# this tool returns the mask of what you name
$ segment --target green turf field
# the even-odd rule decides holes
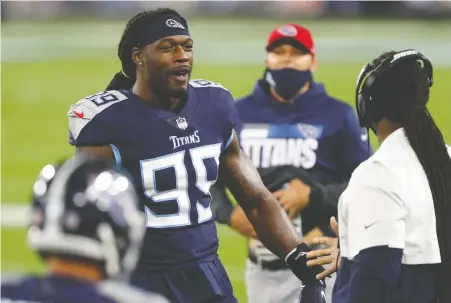
[[[16,203],[28,201],[32,184],[39,170],[44,164],[69,155],[73,152],[67,138],[67,122],[66,113],[70,104],[87,95],[95,93],[105,88],[111,77],[119,68],[119,64],[113,56],[116,51],[114,45],[120,34],[121,23],[115,25],[119,30],[114,37],[112,45],[107,44],[91,49],[86,48],[82,53],[61,54],[55,59],[42,53],[39,60],[35,58],[25,62],[21,60],[2,60],[1,69],[2,133],[1,202]],[[235,97],[243,96],[252,89],[255,81],[262,74],[263,68],[258,63],[264,59],[249,58],[240,63],[239,52],[246,53],[246,48],[241,49],[230,58],[231,63],[227,65],[227,49],[215,49],[196,52],[193,78],[202,78],[216,81],[229,88]],[[329,93],[344,100],[353,102],[355,80],[363,63],[360,59],[352,60],[340,63],[329,60],[321,62],[315,77],[319,82],[324,82]],[[41,271],[42,267],[32,253],[27,250],[24,229],[2,228],[1,251],[2,272],[19,271]],[[245,240],[227,228],[220,228],[220,255],[232,279],[236,294],[240,302],[245,302],[245,292],[243,280],[243,268],[246,251]],[[436,66],[434,73],[435,83],[432,90],[429,108],[445,136],[447,144],[451,144],[451,68]],[[20,44],[7,50],[9,56],[14,57],[14,49],[19,54],[46,49],[41,44],[34,46],[30,44],[26,47]],[[444,35],[443,28],[438,25],[434,29],[428,28],[430,34],[424,39],[434,39],[438,43],[450,36]],[[265,25],[264,30],[257,30],[258,36],[248,30],[242,32],[241,40],[252,36],[253,41],[257,39],[266,40],[267,29],[273,25]],[[23,27],[9,27],[9,37],[30,34],[34,28],[28,25]],[[204,60],[203,53],[220,51],[215,58],[224,54],[223,61]],[[199,44],[213,47],[212,36],[205,33]],[[317,21],[317,27],[327,34],[327,29]],[[48,52],[57,52],[53,47],[47,47]],[[216,42],[220,43],[222,37],[215,36]],[[241,32],[243,28],[234,28],[234,32]],[[361,41],[356,40],[356,45],[362,48]],[[101,56],[105,49],[109,52],[105,57]],[[253,44],[248,47],[259,49],[261,45],[257,47]],[[358,27],[354,26],[354,32],[359,32]],[[82,39],[82,35],[78,33],[77,39]],[[331,36],[339,33],[332,30]],[[2,54],[5,43],[5,39],[2,43]],[[11,43],[18,41],[10,38]],[[236,23],[228,25],[237,27]],[[85,35],[93,35],[92,31]],[[220,35],[228,35],[222,31]],[[329,49],[329,53],[335,50]]]

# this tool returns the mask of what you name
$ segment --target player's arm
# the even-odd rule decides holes
[[[226,224],[239,233],[246,237],[253,238],[257,238],[257,236],[254,229],[241,208],[238,206],[233,204],[227,194],[226,189],[222,181],[218,178],[216,182],[210,189],[210,193],[212,197],[211,205],[212,211],[215,215],[216,221],[222,224]]]
[[[280,205],[270,192],[265,187],[258,172],[251,161],[239,147],[236,134],[233,130],[233,139],[231,143],[221,156],[220,167],[220,174],[221,178],[243,209],[256,231],[259,239],[268,249],[281,258],[285,260],[295,274],[305,283],[312,283],[311,278],[315,276],[321,269],[315,267],[311,272],[306,265],[306,261],[305,252],[309,251],[308,246],[300,241],[296,234],[295,230],[287,215]]]

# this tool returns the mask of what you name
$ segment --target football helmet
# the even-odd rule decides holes
[[[103,266],[105,273],[108,277],[121,277],[126,278],[135,267],[145,229],[143,216],[138,207],[138,198],[129,177],[113,168],[114,163],[84,154],[78,154],[60,165],[45,165],[33,187],[33,199],[31,221],[27,236],[30,247],[38,252],[45,258],[50,255],[73,259],[90,261]]]

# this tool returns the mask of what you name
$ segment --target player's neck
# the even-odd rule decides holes
[[[100,268],[94,265],[73,261],[65,260],[53,257],[51,257],[46,260],[47,269],[50,274],[58,276],[70,277],[93,282],[97,282],[103,280],[104,276]]]
[[[168,103],[160,98],[149,89],[147,85],[143,85],[136,81],[136,82],[132,89],[133,94],[137,95],[138,96],[143,100],[151,105],[165,110],[172,111],[177,108],[181,100],[176,98],[170,98]]]

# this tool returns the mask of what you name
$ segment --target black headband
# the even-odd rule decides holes
[[[190,36],[186,22],[184,19],[174,15],[163,15],[153,20],[146,25],[143,30],[138,33],[136,37],[135,46],[145,46],[161,39],[169,36],[182,35]],[[121,71],[126,78],[133,79],[124,72],[124,68]]]
[[[186,23],[176,16],[172,15],[165,15],[159,17],[153,21],[148,24],[145,28],[138,36],[138,45],[143,46],[150,44],[165,37],[179,35],[185,35],[190,36]]]

